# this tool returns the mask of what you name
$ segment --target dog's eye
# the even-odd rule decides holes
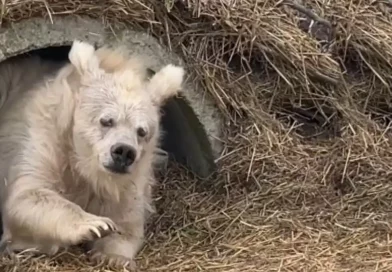
[[[137,132],[138,136],[142,138],[146,136],[147,134],[147,133],[146,129],[145,129],[141,127],[140,126],[137,130]]]
[[[100,120],[100,124],[104,127],[112,127],[114,124],[114,120],[111,118],[105,119],[107,118],[101,118]]]

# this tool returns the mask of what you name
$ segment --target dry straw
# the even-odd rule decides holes
[[[34,16],[49,16],[55,20],[56,16],[72,13],[85,14],[103,19],[106,24],[129,24],[146,30],[184,58],[197,76],[200,86],[212,95],[227,121],[226,148],[219,161],[221,168],[218,178],[204,183],[192,179],[175,167],[161,181],[156,193],[157,212],[150,224],[147,244],[138,258],[138,265],[145,271],[392,271],[390,231],[392,222],[392,153],[389,124],[391,94],[392,46],[391,1],[364,0],[350,1],[339,0],[285,1],[230,0],[134,1],[127,0],[85,1],[62,0],[32,1],[3,0],[2,24]],[[18,256],[16,270],[13,261],[5,258],[0,265],[1,271],[92,271],[82,257],[67,254],[54,259],[31,259]]]

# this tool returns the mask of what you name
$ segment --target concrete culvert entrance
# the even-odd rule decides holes
[[[70,16],[56,19],[53,23],[48,20],[37,18],[26,20],[8,27],[4,26],[0,35],[1,44],[0,51],[0,61],[21,55],[28,56],[37,55],[46,60],[63,62],[67,61],[71,43],[75,39],[86,40],[98,47],[102,45],[115,46],[120,46],[124,48],[131,54],[147,56],[146,68],[153,73],[168,63],[183,64],[179,58],[168,52],[153,38],[146,34],[127,29],[113,29],[106,31],[100,22],[87,18]],[[221,151],[221,146],[219,141],[221,128],[221,120],[213,104],[206,94],[198,90],[194,90],[190,84],[185,84],[185,89],[183,96],[169,100],[163,108],[162,125],[164,133],[161,148],[169,154],[169,159],[175,160],[187,168],[192,173],[201,178],[208,178],[216,169],[215,160]]]

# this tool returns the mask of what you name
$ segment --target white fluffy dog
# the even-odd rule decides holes
[[[88,241],[91,247],[91,258],[97,261],[130,268],[134,266],[134,258],[143,243],[145,215],[150,199],[150,186],[153,179],[152,165],[160,134],[159,122],[161,105],[168,98],[175,95],[181,89],[184,73],[183,68],[168,64],[149,79],[144,77],[143,60],[132,59],[110,49],[96,49],[86,42],[74,41],[69,54],[70,63],[61,68],[55,75],[50,75],[36,85],[32,82],[9,84],[1,88],[17,88],[15,99],[10,99],[0,111],[0,155],[1,203],[4,234],[1,242],[3,246],[12,251],[34,248],[43,253],[52,254],[63,248]],[[35,67],[24,67],[28,70]]]

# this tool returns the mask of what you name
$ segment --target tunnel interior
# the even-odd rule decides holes
[[[215,172],[217,167],[215,163],[212,148],[206,132],[203,126],[196,115],[188,101],[182,96],[178,96],[168,100],[162,108],[161,126],[163,131],[163,135],[160,147],[169,155],[169,160],[174,161],[186,168],[190,174],[203,179],[207,178]],[[38,49],[30,51],[18,56],[31,56],[36,55],[43,59],[48,60],[68,63],[68,54],[71,46],[57,46]],[[151,70],[152,73],[156,72]]]

